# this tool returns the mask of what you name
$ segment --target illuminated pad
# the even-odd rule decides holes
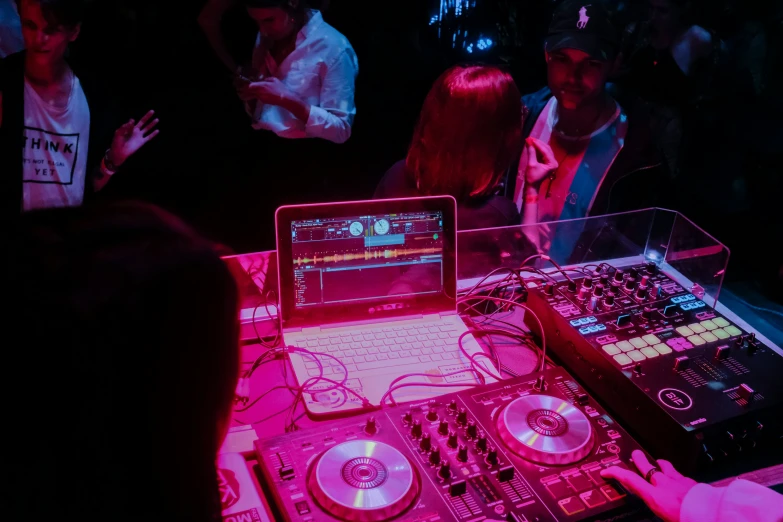
[[[664,344],[658,344],[653,347],[659,354],[664,355],[671,353],[672,353],[672,349],[668,346]]]
[[[613,357],[614,359],[619,365],[624,366],[632,363],[633,362],[631,358],[627,355],[625,354],[618,354]]]
[[[638,362],[642,361],[646,359],[645,355],[639,351],[633,350],[635,351],[628,352],[626,355],[632,360],[636,362]]]
[[[728,339],[730,336],[728,332],[727,333],[724,329],[718,328],[720,329],[713,330],[712,333],[713,334],[719,339]]]
[[[703,341],[709,342],[713,342],[718,340],[718,337],[714,335],[710,332],[705,332],[701,334],[700,333],[700,337],[705,340]]]
[[[657,344],[661,342],[659,338],[657,336],[650,334],[646,335],[641,338],[649,345],[653,345]]]
[[[698,335],[694,335],[687,338],[694,346],[698,346],[706,344],[706,341],[699,336]]]
[[[694,323],[694,324],[687,325],[689,329],[698,334],[703,332],[707,330],[706,329],[705,327],[698,323]]]
[[[742,334],[742,331],[734,325],[730,325],[724,328],[724,330],[731,336],[737,336]]]
[[[628,352],[634,350],[635,348],[630,342],[626,341],[621,341],[617,343],[617,347],[621,349],[624,352]]]
[[[714,321],[710,320],[705,320],[700,323],[706,330],[710,331],[715,329],[718,328]]]
[[[621,353],[621,350],[614,344],[603,345],[602,349],[606,354],[611,356],[616,355]]]
[[[590,508],[596,507],[606,503],[606,501],[600,493],[596,490],[593,490],[580,494],[580,497],[585,504]]]
[[[645,347],[640,350],[642,354],[643,354],[648,358],[653,358],[659,356],[659,352],[653,347]]]
[[[571,497],[566,499],[560,500],[558,503],[566,515],[572,515],[580,512],[585,510],[584,504],[576,497]]]
[[[691,329],[686,326],[681,326],[676,329],[676,330],[679,334],[685,337],[692,335],[694,333]]]
[[[631,338],[629,342],[636,348],[640,348],[644,347],[648,345],[649,344],[640,338]]]
[[[730,323],[725,319],[721,317],[717,317],[713,319],[712,318],[713,323],[717,325],[718,327],[723,328],[730,325]]]

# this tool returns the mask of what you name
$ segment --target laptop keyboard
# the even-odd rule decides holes
[[[462,333],[455,324],[442,322],[381,328],[331,334],[325,333],[306,335],[294,341],[294,345],[312,352],[328,354],[342,361],[349,373],[380,368],[392,368],[431,362],[460,360],[458,340]],[[342,377],[343,370],[339,363],[330,357],[319,357],[324,376]],[[303,355],[308,373],[311,377],[320,375],[318,363]]]

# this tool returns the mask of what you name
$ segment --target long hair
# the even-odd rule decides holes
[[[492,193],[520,150],[522,115],[521,96],[510,74],[495,67],[485,66],[456,66],[443,73],[436,81],[427,96],[406,159],[407,171],[412,174],[420,193],[428,195],[451,195],[460,202]]]
[[[14,303],[8,334],[19,343],[5,354],[4,368],[20,378],[4,377],[3,410],[13,421],[6,433],[11,437],[5,463],[15,476],[8,491],[10,518],[102,520],[165,520],[220,521],[221,508],[214,460],[226,429],[239,369],[237,289],[231,274],[211,245],[174,217],[150,205],[126,204],[42,211],[23,215],[5,246],[11,246],[4,260],[9,265],[3,275],[8,301]]]

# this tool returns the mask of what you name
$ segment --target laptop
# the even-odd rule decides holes
[[[426,386],[421,384],[478,384],[478,380],[457,342],[468,328],[457,313],[456,298],[456,201],[448,196],[284,206],[276,211],[279,293],[283,340],[286,346],[303,348],[314,355],[288,352],[299,386],[310,380],[304,399],[308,415],[315,418],[342,416],[367,406],[344,386],[350,388],[377,408],[395,378],[412,373],[427,374],[406,379],[397,383],[419,383],[393,392],[395,402],[418,401],[465,389],[459,386],[449,387]],[[484,351],[470,334],[461,343],[470,356]],[[340,382],[347,377],[343,388],[326,381],[313,381],[322,374],[325,379]],[[488,365],[485,357],[478,357],[477,363]],[[484,371],[485,382],[495,382]]]

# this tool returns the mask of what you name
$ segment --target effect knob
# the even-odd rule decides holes
[[[600,284],[605,287],[607,287],[609,284],[609,275],[607,274],[602,274],[600,277]]]
[[[653,262],[647,262],[645,266],[645,271],[650,275],[654,275],[657,273],[658,269],[657,265]]]
[[[437,447],[432,448],[432,449],[429,455],[429,460],[430,464],[435,465],[439,464],[441,461],[441,455],[439,447],[435,446]]]
[[[577,296],[577,299],[581,301],[585,301],[590,293],[590,289],[586,287],[581,287]]]
[[[577,284],[575,281],[571,280],[568,283],[567,287],[568,291],[572,293],[576,292],[577,288]]]
[[[598,307],[599,301],[599,297],[598,297],[594,295],[590,298],[589,304],[588,302],[587,308],[591,311],[595,311]]]
[[[482,432],[480,436],[478,438],[476,442],[476,448],[478,452],[482,453],[486,451],[487,451],[488,444],[488,440],[483,432]]]
[[[449,425],[448,421],[444,420],[441,420],[439,424],[437,432],[441,435],[444,436],[448,434],[449,432]]]
[[[376,433],[377,431],[377,425],[375,417],[370,417],[367,421],[364,428],[365,433],[372,435]]]
[[[599,297],[603,296],[605,288],[603,284],[597,284],[593,289],[593,296]]]
[[[412,438],[417,439],[421,437],[422,435],[422,426],[420,421],[418,420],[414,420],[410,430],[411,436]]]
[[[589,289],[593,287],[593,282],[591,278],[587,277],[585,277],[582,281],[582,287],[587,288]]]
[[[551,281],[549,281],[545,283],[544,288],[544,294],[548,296],[553,296],[554,294],[554,283]]]
[[[655,310],[657,309],[649,307],[644,307],[642,314],[642,316],[644,319],[649,321],[653,318]]]
[[[629,271],[629,277],[634,280],[638,278],[639,274],[638,270],[634,268],[631,268]]]
[[[452,399],[449,403],[447,407],[447,411],[452,414],[456,413],[458,408],[457,407],[457,403],[455,399]]]
[[[450,431],[448,435],[447,444],[448,448],[456,448],[458,445],[458,437],[456,432],[454,431]]]
[[[615,302],[615,294],[612,292],[607,292],[604,297],[603,302],[604,307],[609,308],[613,307]]]
[[[649,276],[645,275],[643,276],[642,277],[639,286],[642,287],[647,287],[649,282]]]
[[[654,299],[661,298],[662,288],[661,284],[656,282],[657,283],[654,283],[651,295]]]
[[[438,420],[438,416],[437,409],[433,406],[432,405],[425,416],[425,419],[431,422]]]
[[[457,415],[456,421],[458,425],[463,426],[468,423],[467,422],[467,410],[464,408],[460,408],[460,409]]]
[[[625,275],[623,270],[619,269],[617,269],[614,274],[613,281],[619,284],[623,282],[624,278]]]
[[[468,439],[475,439],[477,436],[478,432],[478,428],[475,422],[475,421],[472,420],[468,422],[466,430],[466,435]]]
[[[494,446],[490,446],[487,452],[485,459],[486,462],[491,465],[496,465],[498,462],[498,455],[497,450]]]
[[[431,438],[430,434],[426,433],[422,435],[421,440],[419,446],[422,451],[426,452],[430,450],[431,448]]]
[[[639,286],[641,287],[638,287],[635,294],[635,298],[638,300],[644,300],[647,296],[647,288],[645,287]]]
[[[413,420],[412,412],[413,411],[409,410],[402,416],[402,423],[405,425],[409,425],[411,424]]]
[[[632,291],[636,288],[636,283],[634,279],[630,278],[625,281],[625,285],[624,288],[628,291]]]
[[[444,480],[448,480],[451,476],[450,463],[444,460],[440,464],[438,471],[438,476]]]
[[[457,456],[456,457],[459,462],[467,462],[468,458],[468,451],[467,446],[463,445],[460,445],[457,452]]]

